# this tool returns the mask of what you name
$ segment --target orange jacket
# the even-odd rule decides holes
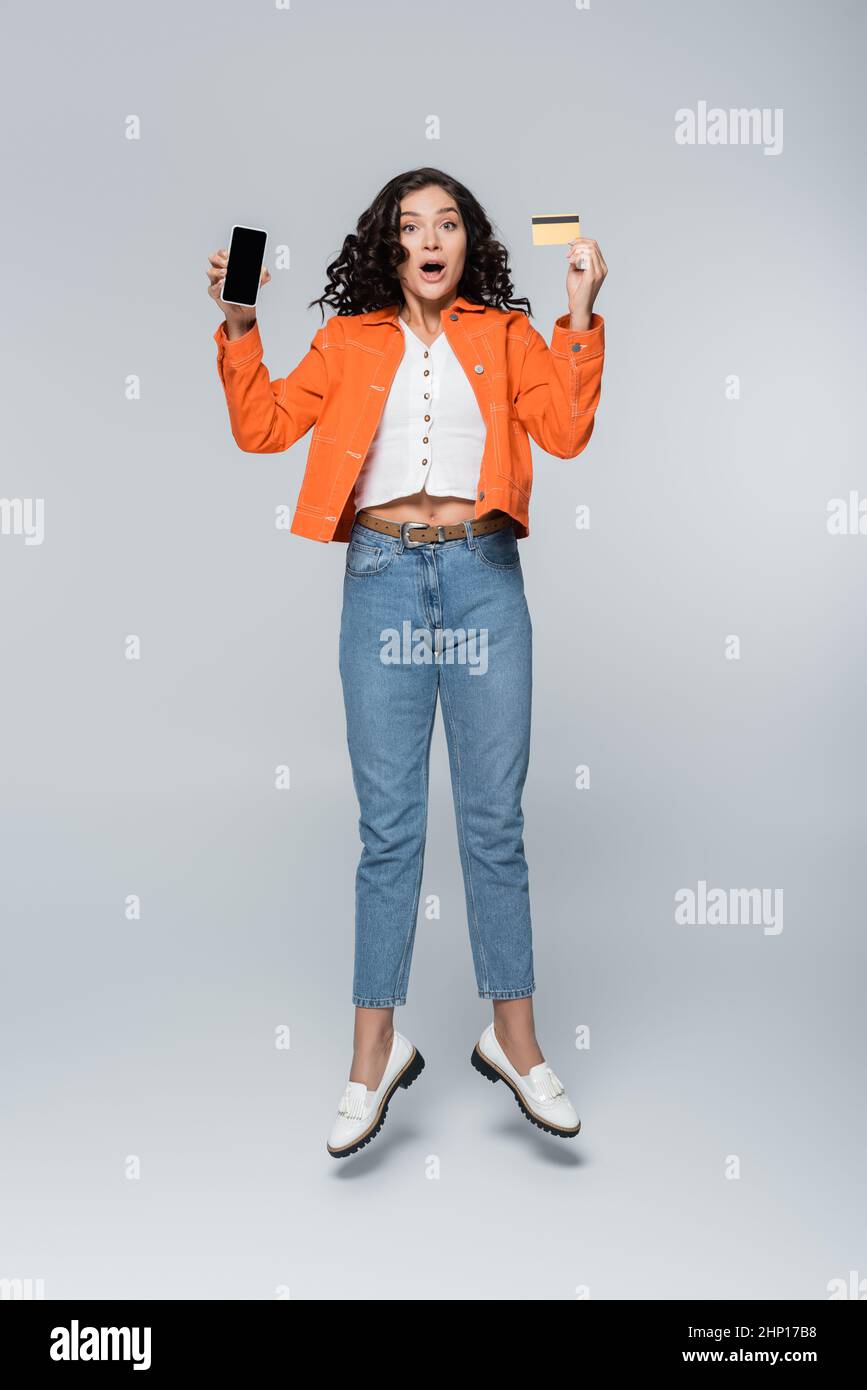
[[[313,427],[306,467],[291,526],[292,533],[323,542],[348,540],[354,519],[354,486],[372,440],[405,346],[394,306],[355,315],[333,315],[316,331],[307,354],[287,377],[272,380],[264,363],[258,323],[237,339],[227,340],[224,321],[216,329],[217,367],[225,393],[233,437],[242,450],[261,454],[286,450]],[[472,303],[460,296],[440,312],[442,327],[474,390],[487,427],[474,508],[476,517],[496,508],[513,517],[519,538],[529,534],[528,508],[533,472],[528,432],[542,449],[559,458],[575,458],[588,444],[600,395],[604,353],[604,320],[593,313],[589,330],[572,331],[567,313],[555,320],[550,347],[522,311],[507,311]]]

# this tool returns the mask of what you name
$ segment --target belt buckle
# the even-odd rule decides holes
[[[400,537],[403,544],[407,547],[417,546],[426,544],[426,542],[413,542],[407,538],[406,531],[412,529],[428,529],[426,523],[406,521],[400,525]]]

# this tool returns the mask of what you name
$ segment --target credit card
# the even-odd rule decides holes
[[[545,245],[566,244],[572,240],[581,236],[579,214],[571,215],[541,215],[531,217],[532,233],[532,241],[534,245]]]

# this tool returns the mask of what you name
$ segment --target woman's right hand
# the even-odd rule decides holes
[[[210,254],[207,273],[209,284],[208,294],[219,306],[226,319],[226,333],[230,339],[242,336],[256,321],[256,308],[228,304],[224,304],[220,296],[224,284],[228,254],[225,248]],[[260,287],[270,281],[271,277],[267,268],[263,267],[260,277]]]

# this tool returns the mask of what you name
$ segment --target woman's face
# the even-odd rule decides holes
[[[456,293],[464,268],[467,242],[465,226],[455,201],[443,188],[433,185],[407,194],[401,199],[400,240],[408,254],[396,271],[405,295],[409,292],[423,300],[437,302]],[[435,273],[426,273],[422,268],[426,262],[438,262],[443,269]]]

